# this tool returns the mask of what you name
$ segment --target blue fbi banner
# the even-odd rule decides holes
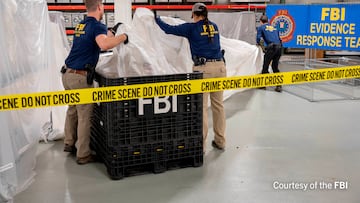
[[[284,47],[297,48],[314,48],[326,50],[339,50],[360,51],[360,13],[360,4],[330,4],[328,5],[321,4],[317,5],[268,5],[266,8],[266,13],[269,18],[269,23],[271,24],[279,30]]]

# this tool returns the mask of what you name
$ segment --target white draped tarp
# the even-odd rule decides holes
[[[62,55],[66,55],[66,45],[63,44],[61,33],[59,27],[49,21],[49,17],[46,0],[5,0],[7,1],[0,1],[0,51],[1,58],[0,63],[0,95],[23,93],[44,92],[62,89],[59,70],[60,66],[64,59]],[[53,112],[53,129],[57,128],[62,129],[64,121],[64,111],[59,108],[44,108],[24,110],[8,111],[0,111],[0,124],[1,128],[0,141],[0,202],[11,202],[14,195],[27,187],[32,181],[35,174],[34,170],[36,153],[36,145],[40,139],[44,124],[49,123],[51,112]],[[2,109],[6,108],[7,103],[14,101],[3,100],[1,104]],[[21,105],[30,105],[32,101],[21,100]]]
[[[114,49],[114,54],[102,57],[97,67],[97,72],[106,77],[115,78],[138,76],[186,73],[192,72],[193,63],[188,42],[186,38],[176,36],[164,33],[154,21],[154,15],[151,10],[144,8],[140,8],[135,11],[131,25],[126,25],[122,24],[119,28],[117,34],[127,33],[130,41],[127,45],[122,44]],[[227,76],[253,75],[258,74],[261,70],[263,58],[263,52],[256,46],[240,40],[227,38],[221,36],[221,48],[225,50],[225,55],[227,71]],[[184,23],[182,19],[162,16],[161,18],[166,22],[173,25]],[[225,99],[232,95],[236,91],[227,91],[223,94]]]

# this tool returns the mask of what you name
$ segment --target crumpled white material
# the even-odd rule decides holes
[[[131,25],[120,25],[116,34],[127,33],[129,37],[129,43],[125,45],[121,44],[115,48],[113,54],[100,58],[96,71],[105,77],[110,78],[132,77],[150,75],[158,75],[171,74],[188,73],[192,72],[192,68],[193,64],[188,41],[186,38],[168,34],[162,31],[154,21],[154,15],[151,10],[144,8],[139,8],[135,11]],[[233,76],[260,74],[263,60],[263,52],[256,46],[240,40],[232,39],[221,37],[221,48],[225,50],[225,54],[227,73],[228,77]],[[181,19],[162,16],[162,20],[173,25],[184,23]],[[239,90],[224,91],[224,99],[228,98],[235,92],[245,90],[244,89]]]

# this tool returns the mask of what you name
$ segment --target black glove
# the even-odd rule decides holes
[[[112,32],[113,36],[114,35],[116,34],[118,27],[123,23],[119,22],[109,30]]]
[[[128,44],[129,40],[128,39],[128,35],[126,33],[122,33],[126,36],[126,40],[122,43],[127,44]]]

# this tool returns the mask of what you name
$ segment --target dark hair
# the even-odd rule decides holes
[[[98,5],[102,3],[102,0],[84,0],[85,5],[88,12],[90,12],[95,11]]]
[[[268,21],[268,17],[266,15],[262,15],[260,18],[260,21],[263,23],[267,23]]]
[[[207,18],[208,12],[207,8],[205,7],[207,6],[199,6],[198,9],[202,10],[200,11],[194,11],[193,13],[197,16],[205,16],[203,17]]]
[[[210,27],[210,23],[208,17],[208,11],[206,7],[202,6],[198,7],[203,11],[193,11],[194,15],[199,16],[203,16],[204,18],[204,22],[207,27],[208,36],[209,40],[209,42],[213,43],[214,39],[214,34],[211,33]]]

